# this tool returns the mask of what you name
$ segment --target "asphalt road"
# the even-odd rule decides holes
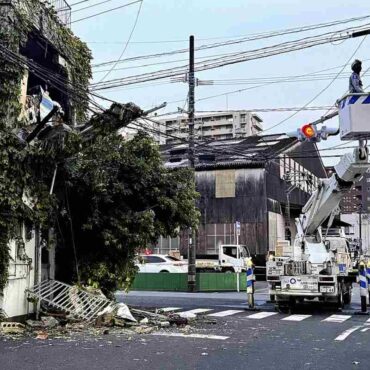
[[[268,297],[267,292],[259,290],[260,311],[253,312],[245,310],[245,293],[209,293],[208,298],[202,294],[170,293],[150,293],[134,292],[127,295],[118,294],[118,298],[132,304],[160,308],[172,307],[177,312],[187,311],[198,312],[199,319],[190,330],[178,328],[145,335],[114,334],[95,336],[80,335],[69,339],[52,339],[45,341],[0,339],[0,369],[129,369],[164,369],[250,369],[255,370],[319,369],[328,370],[369,369],[370,355],[370,321],[368,316],[356,315],[356,306],[357,292],[355,292],[355,305],[342,312],[334,312],[322,310],[315,306],[302,308],[302,312],[291,314],[280,314],[273,311],[264,301]],[[264,289],[263,285],[256,289]]]
[[[172,292],[133,291],[127,294],[123,292],[117,292],[116,297],[119,301],[131,305],[151,308],[166,307],[180,307],[186,309],[201,307],[216,309],[228,308],[233,309],[243,309],[247,308],[247,297],[245,292],[221,292],[199,293]],[[260,310],[275,311],[274,304],[269,303],[270,297],[268,293],[268,286],[266,282],[257,282],[255,284],[255,304]],[[343,312],[348,313],[352,313],[360,310],[360,299],[358,287],[354,285],[352,297],[352,302],[350,306],[346,306]],[[299,312],[306,311],[319,314],[324,311],[329,311],[317,302],[312,302],[299,307]]]

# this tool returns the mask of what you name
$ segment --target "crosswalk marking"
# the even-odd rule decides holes
[[[365,332],[369,330],[370,330],[370,328],[367,327],[367,328],[362,329],[361,332]]]
[[[253,314],[249,316],[246,317],[249,319],[263,319],[267,317],[272,316],[278,314],[275,312],[258,312],[260,313]]]
[[[210,312],[218,309],[212,308],[198,308],[189,310],[181,311],[185,307],[166,307],[157,309],[163,312],[175,312],[179,315],[183,317],[188,317],[195,318],[197,314],[205,314],[209,317],[225,317],[243,313],[247,314],[246,318],[261,320],[279,314],[275,312],[270,312],[264,311],[249,315],[245,310],[241,309],[231,309],[215,312]],[[320,321],[323,322],[342,323],[352,318],[352,315],[337,314],[333,314]],[[299,322],[307,319],[314,316],[307,314],[294,314],[281,318],[281,315],[279,320],[284,321]],[[370,319],[367,320],[361,324],[368,327],[368,329],[360,331],[364,332],[370,330]]]
[[[342,341],[344,340],[351,334],[355,331],[361,328],[361,326],[356,326],[352,328],[346,330],[334,339],[336,341]]]
[[[282,319],[284,321],[302,321],[312,316],[313,315],[292,314],[294,315],[291,315]]]
[[[169,312],[176,311],[181,309],[181,307],[166,307],[164,308],[160,308],[160,311],[165,312]]]
[[[349,315],[332,315],[327,318],[323,320],[320,321],[325,322],[330,322],[341,323],[347,320],[352,317]]]
[[[233,315],[237,313],[246,312],[242,310],[227,310],[225,311],[218,312],[216,313],[209,314],[206,316],[217,317],[223,317]]]

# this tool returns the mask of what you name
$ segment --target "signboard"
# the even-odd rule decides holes
[[[240,228],[241,226],[239,221],[237,221],[235,222],[236,232],[237,236],[240,236]]]

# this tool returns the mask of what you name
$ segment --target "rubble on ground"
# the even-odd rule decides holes
[[[129,307],[123,303],[112,303],[100,311],[94,321],[89,321],[78,319],[69,312],[64,312],[56,309],[42,302],[41,307],[39,320],[30,319],[25,321],[25,324],[17,323],[1,323],[0,332],[0,336],[10,337],[14,339],[21,338],[25,336],[31,337],[41,341],[56,338],[66,338],[78,335],[90,335],[98,337],[110,334],[113,335],[127,335],[130,339],[132,335],[143,335],[163,331],[180,331],[187,334],[192,332],[197,322],[203,322],[207,321],[202,316],[198,317],[188,317],[171,312],[161,312],[154,310],[145,310],[133,307]]]
[[[110,334],[125,335],[129,337],[135,334],[150,334],[154,332],[179,330],[185,333],[190,333],[198,323],[214,323],[214,320],[189,313],[179,313],[150,309],[141,309],[134,307],[129,307],[125,304],[111,301],[98,289],[87,287],[73,286],[54,280],[48,280],[34,286],[26,291],[29,298],[33,302],[40,302],[39,320],[28,319],[24,324],[7,322],[1,323],[0,330],[0,335],[13,338],[19,338],[26,335],[39,340],[47,340],[53,338],[64,338],[75,335],[93,335],[98,337]]]

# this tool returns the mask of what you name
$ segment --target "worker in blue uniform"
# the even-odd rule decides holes
[[[362,62],[357,59],[352,63],[351,68],[353,72],[350,77],[349,82],[349,93],[364,93],[363,86],[360,76],[360,73],[362,69]]]

